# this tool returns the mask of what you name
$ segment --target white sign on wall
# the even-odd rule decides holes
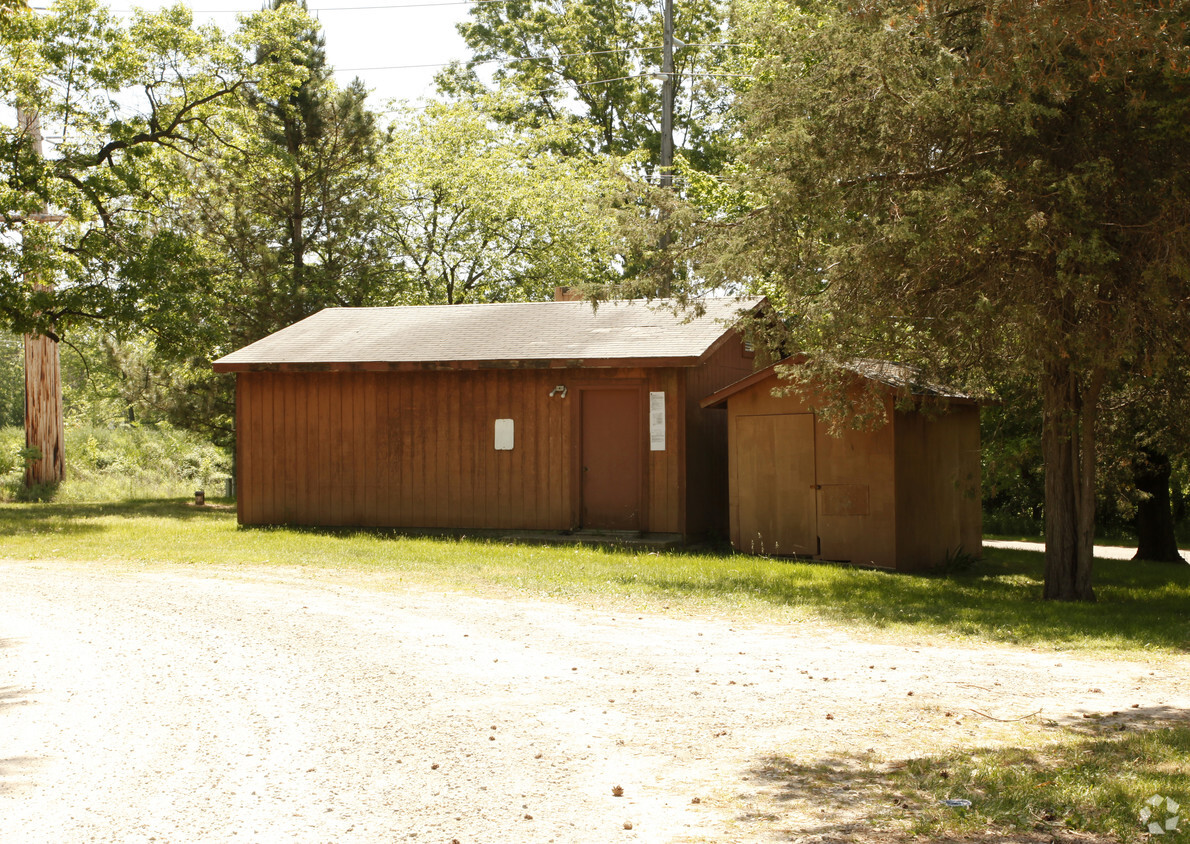
[[[665,426],[665,393],[661,391],[649,392],[649,425],[650,451],[664,451],[666,447]]]
[[[494,433],[495,450],[513,450],[514,444],[514,425],[512,419],[496,419]]]

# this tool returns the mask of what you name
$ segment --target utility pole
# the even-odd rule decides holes
[[[673,19],[673,0],[663,0],[663,33],[662,76],[662,106],[660,152],[660,185],[669,189],[672,185],[672,172],[674,152],[673,139],[674,79],[674,67],[673,56],[674,42]]]
[[[668,190],[672,188],[672,173],[674,152],[673,139],[674,76],[673,52],[674,44],[673,19],[673,0],[663,0],[663,46],[661,76],[662,82],[662,104],[659,170],[659,183],[662,188]],[[667,298],[672,292],[672,272],[667,272],[661,281],[659,294]],[[670,244],[670,233],[668,228],[663,228],[659,242],[659,252],[664,256]],[[668,216],[668,212],[662,211],[661,218],[663,223]]]
[[[41,457],[36,460],[26,460],[25,486],[60,482],[64,475],[63,416],[59,350],[57,341],[48,336],[26,334],[24,338],[25,356],[25,418],[26,448],[37,450]],[[29,136],[36,158],[43,158],[43,144],[38,113],[17,106],[18,129]],[[30,241],[36,242],[37,238],[30,238],[28,227],[45,225],[57,219],[49,214],[48,208],[43,207],[40,212],[26,219],[26,232],[23,239],[24,248],[30,248]],[[36,290],[46,290],[51,288],[33,277],[30,281]]]

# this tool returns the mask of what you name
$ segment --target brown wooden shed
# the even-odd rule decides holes
[[[701,398],[753,371],[753,359],[733,325],[757,301],[709,300],[700,318],[674,312],[669,303],[622,302],[599,305],[577,302],[327,309],[214,362],[216,371],[236,373],[237,482],[239,522],[250,525],[374,526],[460,530],[615,530],[679,536],[726,533],[726,419],[721,412],[701,409]]]
[[[880,387],[887,423],[871,431],[848,430],[833,436],[815,411],[822,398],[807,392],[783,394],[790,385],[780,381],[773,365],[716,392],[702,401],[703,407],[727,407],[729,437],[730,536],[733,546],[740,551],[772,555],[802,556],[913,571],[940,565],[959,550],[978,557],[982,547],[979,409],[969,397],[948,395],[943,412],[897,409],[896,394],[908,386],[902,368],[889,364],[857,364],[854,377],[872,380]]]

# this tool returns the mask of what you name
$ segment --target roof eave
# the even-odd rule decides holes
[[[667,357],[548,359],[415,361],[244,362],[220,360],[212,364],[214,371],[220,373],[265,372],[296,373],[335,372],[379,372],[513,370],[639,368],[661,368],[692,367],[700,364],[701,356],[673,356]]]
[[[776,367],[784,365],[797,365],[806,359],[806,355],[796,355],[773,364],[726,386],[701,400],[699,405],[705,409],[726,407],[727,400],[738,393],[772,376],[777,378]],[[979,399],[969,396],[915,392],[908,397],[912,400],[920,402],[929,399],[942,400],[949,404],[978,406],[983,403]],[[896,394],[899,388],[877,379],[871,378],[860,373],[851,372],[854,377],[872,382],[892,394]]]

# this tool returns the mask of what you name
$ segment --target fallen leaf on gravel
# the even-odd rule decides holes
[[[525,820],[533,820],[533,816],[529,813],[525,813],[523,817],[524,817]]]
[[[612,787],[612,792],[613,796],[618,797],[623,796],[624,790],[621,785],[616,785]]]
[[[827,720],[833,720],[834,718],[833,714],[827,713],[825,717],[826,717]]]
[[[631,822],[627,821],[623,823],[623,827],[625,830],[629,830],[633,829],[633,825]]]
[[[694,797],[691,801],[692,804],[700,804],[702,800],[698,797]]]
[[[543,753],[539,752],[533,757],[536,759],[540,759],[543,757]]]
[[[436,770],[440,767],[438,763],[434,763],[430,766],[432,770]]]

